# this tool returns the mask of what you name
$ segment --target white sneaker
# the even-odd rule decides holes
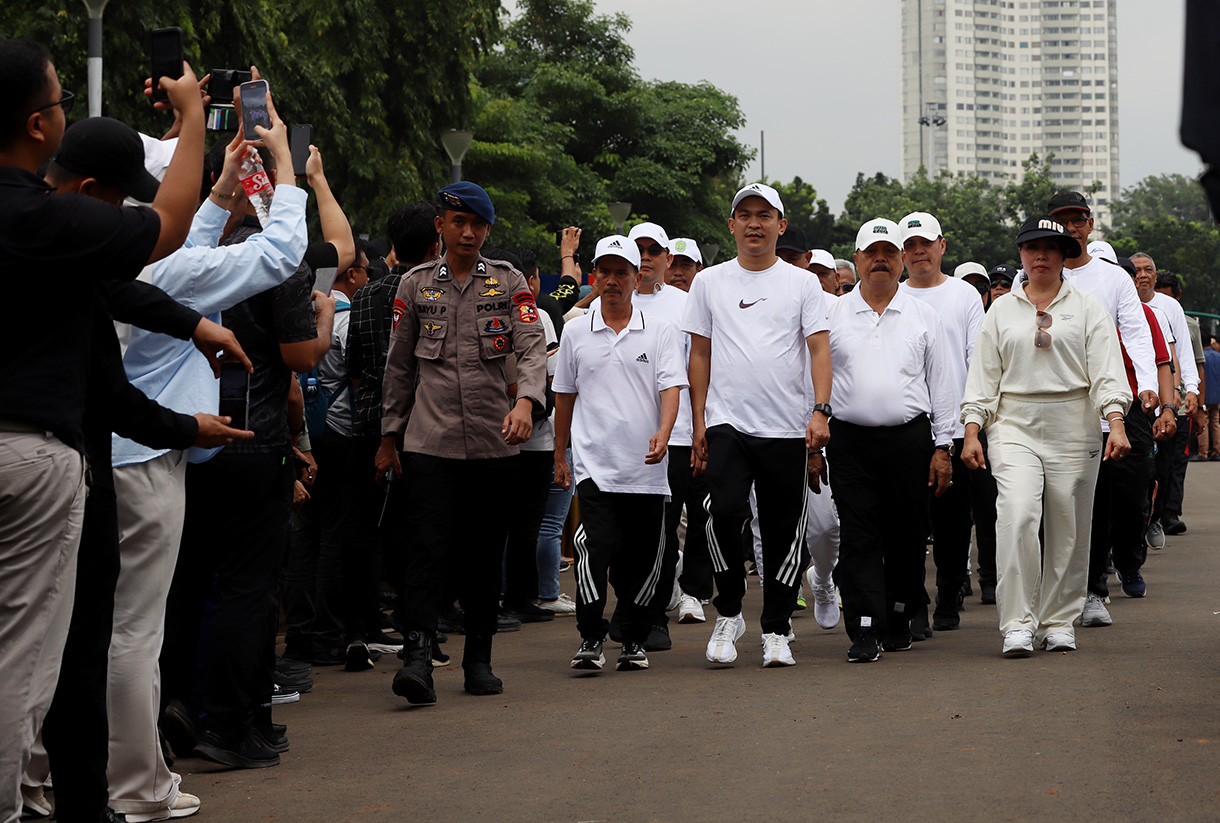
[[[576,604],[568,595],[561,593],[557,599],[548,601],[538,599],[535,603],[538,607],[552,612],[557,616],[570,615],[574,615],[576,610]]]
[[[1081,618],[1081,627],[1102,627],[1112,625],[1113,620],[1099,596],[1090,592],[1086,598]]]
[[[125,813],[126,819],[130,823],[147,823],[190,816],[195,814],[200,810],[201,802],[197,796],[181,791],[174,803],[168,808],[145,812],[131,812]]]
[[[680,624],[699,623],[707,622],[702,605],[698,599],[688,595],[682,594],[679,600],[678,609],[679,613],[678,621]]]
[[[791,653],[788,639],[782,635],[772,633],[762,634],[763,658],[763,667],[765,668],[795,665],[796,662]]]
[[[832,630],[839,624],[841,616],[834,583],[830,582],[824,586],[816,586],[812,588],[814,600],[814,613],[815,619],[819,626],[825,630]]]
[[[1025,628],[1006,632],[1003,645],[1002,654],[1006,657],[1027,657],[1033,653],[1033,633]]]
[[[21,788],[21,793],[23,805],[22,812],[23,816],[38,818],[47,818],[53,813],[53,806],[45,796],[43,786],[30,787],[23,784]]]
[[[736,641],[744,634],[746,626],[743,616],[739,615],[732,617],[717,617],[713,633],[707,645],[706,656],[709,662],[727,664],[732,663],[737,659]]]
[[[1076,648],[1073,635],[1066,632],[1050,632],[1044,638],[1042,644],[1046,651],[1050,652],[1075,650]]]

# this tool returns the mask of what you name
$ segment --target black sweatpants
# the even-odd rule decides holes
[[[1087,590],[1103,599],[1109,596],[1107,577],[1108,559],[1112,552],[1116,569],[1126,575],[1139,571],[1146,559],[1145,532],[1149,516],[1148,490],[1155,472],[1155,463],[1152,418],[1142,410],[1142,404],[1136,402],[1125,416],[1125,431],[1131,446],[1131,452],[1121,460],[1101,460],[1094,499]],[[1108,433],[1103,440],[1103,450],[1108,439]]]
[[[504,559],[504,599],[506,607],[528,603],[538,598],[538,577],[537,550],[538,536],[554,474],[554,451],[523,451],[511,459],[514,473],[509,493],[510,505],[509,529]]]
[[[865,616],[879,636],[900,636],[909,630],[910,615],[925,601],[922,574],[928,528],[927,486],[929,467],[934,448],[928,416],[921,415],[906,423],[891,427],[862,427],[834,418],[830,421],[831,437],[827,450],[831,485],[841,524],[839,560],[833,576],[842,597],[845,628],[854,641]]]
[[[502,573],[502,561],[511,513],[503,504],[502,484],[512,476],[511,457],[463,460],[407,452],[402,456],[406,487],[406,531],[393,527],[402,540],[405,557],[405,580],[399,613],[406,628],[435,632],[440,608],[448,605],[447,580],[451,563],[455,570],[454,585],[465,614],[465,633],[489,637],[495,634]],[[404,513],[395,511],[395,519],[401,519]]]
[[[957,596],[963,585],[968,572],[972,525],[971,503],[973,474],[958,456],[963,444],[962,439],[954,439],[955,454],[950,456],[953,484],[941,497],[935,497],[935,488],[928,488],[933,544],[933,556],[936,567],[936,584],[938,596],[935,614],[956,623],[958,619],[957,608]]]
[[[187,468],[187,501],[182,543],[168,599],[166,637],[160,658],[164,702],[176,697],[189,701],[194,687],[204,605],[215,582],[217,601],[212,642],[204,664],[199,708],[214,721],[226,724],[249,723],[253,708],[270,703],[278,611],[278,586],[287,546],[294,468],[286,456],[274,454],[234,454],[225,450],[207,462]]]
[[[1188,417],[1179,415],[1176,419],[1177,423],[1177,431],[1171,445],[1170,468],[1167,493],[1164,498],[1164,510],[1162,515],[1164,519],[1181,517],[1184,498],[1184,487],[1189,458],[1188,449],[1191,437],[1192,420]]]
[[[617,610],[624,642],[644,643],[652,626],[651,603],[663,594],[658,587],[665,547],[664,495],[602,492],[591,478],[577,484],[576,493],[580,502],[581,521],[574,537],[577,627],[583,639],[603,640],[610,625],[604,616],[608,583],[613,585],[618,602]]]
[[[751,518],[749,495],[752,484],[756,488],[764,566],[764,601],[761,622],[762,633],[787,634],[799,590],[806,520],[807,456],[804,438],[765,438],[744,434],[726,424],[711,427],[707,432],[708,455],[707,476],[711,530],[710,553],[718,596],[712,602],[720,616],[731,617],[740,614],[746,587],[746,571],[741,559],[742,535]]]
[[[678,581],[682,592],[700,600],[710,600],[714,594],[711,558],[709,553],[706,527],[708,519],[707,506],[708,489],[705,475],[694,476],[690,463],[692,447],[670,445],[668,450],[669,458],[668,478],[671,492],[671,500],[666,506],[665,520],[667,553],[668,558],[670,547],[674,548],[676,564],[676,550],[679,544],[678,531],[684,505],[687,513],[687,528],[682,550],[682,571]],[[662,592],[668,592],[673,587],[665,588],[662,580]]]

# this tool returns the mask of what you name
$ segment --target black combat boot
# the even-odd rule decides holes
[[[405,664],[395,675],[392,688],[394,693],[405,698],[412,704],[435,704],[437,699],[432,676],[432,633],[412,629],[405,635],[403,648],[401,655]]]
[[[491,666],[491,656],[492,636],[467,633],[463,655],[464,685],[466,692],[473,695],[497,695],[503,692],[503,682],[493,674]]]

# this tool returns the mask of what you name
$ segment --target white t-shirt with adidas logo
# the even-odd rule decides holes
[[[728,424],[741,433],[768,438],[803,438],[810,415],[805,389],[809,370],[806,337],[827,330],[827,311],[823,288],[815,275],[781,260],[762,272],[744,270],[735,258],[702,271],[692,284],[682,325],[683,331],[711,339],[711,372],[705,411],[705,426]]]
[[[652,437],[660,427],[660,392],[672,387],[687,388],[687,372],[678,330],[673,324],[635,308],[626,329],[617,334],[605,324],[600,308],[565,325],[552,386],[555,393],[576,394],[571,431],[573,483],[577,484],[590,477],[602,492],[668,495],[667,458],[652,466],[644,463]]]

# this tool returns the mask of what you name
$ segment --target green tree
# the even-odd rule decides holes
[[[828,250],[838,241],[836,234],[836,222],[825,199],[818,198],[816,187],[797,176],[789,183],[785,184],[778,181],[768,183],[777,190],[785,207],[785,216],[790,227],[794,226],[800,228],[813,248],[824,248]]]
[[[1146,177],[1135,185],[1125,189],[1120,197],[1112,203],[1112,223],[1114,228],[1121,229],[1136,222],[1165,217],[1187,222],[1210,223],[1212,219],[1204,190],[1196,180],[1180,174],[1165,174]]]

